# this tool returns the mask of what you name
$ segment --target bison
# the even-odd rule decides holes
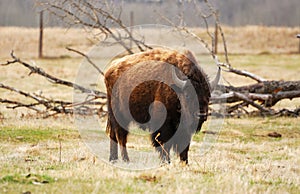
[[[161,161],[170,163],[169,153],[172,148],[183,163],[188,163],[188,154],[191,138],[194,133],[200,131],[203,123],[207,120],[209,100],[212,92],[219,80],[220,76],[220,67],[215,80],[209,83],[207,76],[199,66],[191,52],[186,50],[182,52],[164,48],[157,48],[130,55],[114,60],[105,73],[105,81],[107,92],[108,119],[107,123],[106,132],[110,139],[110,154],[109,161],[113,162],[118,159],[118,143],[123,161],[130,162],[126,148],[127,138],[129,131],[128,127],[131,122],[136,122],[144,130],[148,129],[151,134],[151,140],[153,145],[159,153]]]

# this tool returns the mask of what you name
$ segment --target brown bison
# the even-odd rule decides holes
[[[181,52],[163,48],[156,48],[151,50],[130,55],[124,57],[113,61],[111,65],[105,74],[105,82],[107,90],[108,108],[108,118],[106,131],[110,138],[110,155],[109,160],[114,161],[118,159],[118,143],[120,147],[122,159],[125,161],[129,161],[126,145],[129,131],[128,127],[131,122],[136,122],[143,130],[148,129],[151,134],[152,143],[160,155],[162,162],[170,162],[169,152],[172,148],[180,157],[181,161],[188,163],[188,152],[191,139],[193,134],[201,129],[203,122],[207,120],[209,99],[212,91],[218,82],[220,77],[220,68],[216,77],[211,84],[207,81],[207,76],[198,65],[192,53],[188,51]]]

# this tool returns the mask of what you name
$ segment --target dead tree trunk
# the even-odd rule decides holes
[[[264,81],[259,83],[245,86],[238,87],[228,86],[223,86],[226,90],[226,94],[223,95],[224,97],[221,96],[215,99],[212,100],[214,101],[218,101],[218,98],[221,99],[226,97],[227,103],[231,103],[240,101],[240,99],[233,93],[242,93],[246,95],[252,100],[257,100],[266,107],[270,107],[274,106],[277,102],[283,99],[291,99],[295,98],[300,97],[300,81]]]
[[[175,29],[193,37],[206,48],[216,62],[224,71],[246,77],[256,81],[258,83],[240,87],[219,85],[218,87],[223,93],[218,96],[212,96],[210,103],[226,103],[227,109],[226,115],[233,116],[235,111],[241,109],[248,114],[246,107],[250,105],[259,111],[263,115],[268,115],[289,114],[293,116],[300,116],[299,107],[294,111],[290,111],[285,109],[277,110],[272,109],[274,105],[283,99],[292,99],[300,97],[300,81],[271,81],[263,78],[250,72],[236,69],[230,65],[227,49],[226,40],[219,20],[219,16],[218,12],[209,1],[204,1],[205,9],[202,9],[196,1],[190,1],[204,23],[207,31],[207,35],[211,38],[212,44],[211,48],[207,42],[184,26],[173,24],[170,19],[158,13],[163,19],[171,24]],[[110,37],[116,42],[112,42],[119,44],[130,54],[134,53],[131,47],[135,47],[140,51],[153,48],[145,43],[143,37],[136,38],[130,29],[126,27],[120,19],[120,15],[115,14],[115,8],[105,1],[96,1],[100,4],[96,5],[88,1],[80,1],[76,0],[64,1],[58,1],[54,0],[47,3],[41,0],[41,7],[53,14],[70,26],[75,26],[79,25],[92,30],[98,30],[99,34],[104,35],[104,40]],[[0,102],[8,105],[7,107],[13,109],[23,107],[48,115],[65,114],[72,114],[76,112],[83,114],[94,114],[105,113],[103,108],[106,100],[106,94],[100,91],[84,87],[72,82],[58,78],[54,75],[49,74],[40,68],[25,62],[12,54],[12,61],[8,61],[1,65],[19,64],[29,69],[30,71],[29,75],[34,73],[44,77],[53,83],[67,86],[86,94],[90,97],[81,102],[74,103],[49,98],[29,92],[21,91],[16,88],[0,83],[0,88],[23,95],[25,97],[31,99],[31,103],[18,102],[7,98],[0,98]],[[214,52],[214,44],[217,49],[217,45],[212,42],[218,37],[210,31],[208,22],[213,20],[215,24],[223,44],[224,50],[225,63],[219,63],[216,54],[217,51]],[[84,56],[87,60],[99,73],[103,75],[103,73],[86,55],[81,52],[68,48],[69,50]],[[122,29],[125,33],[121,34],[114,30],[114,28]],[[125,44],[130,40],[132,45]]]

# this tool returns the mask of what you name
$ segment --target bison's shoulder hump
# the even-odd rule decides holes
[[[142,52],[137,53],[130,55],[124,56],[124,57],[113,60],[110,65],[109,69],[105,72],[105,77],[113,76],[117,76],[121,73],[132,67],[141,63],[141,62],[152,61],[158,61],[167,63],[177,67],[185,74],[188,75],[193,73],[192,71],[194,70],[193,66],[198,66],[195,58],[191,51],[187,50],[178,51],[165,48],[157,48],[149,50]]]

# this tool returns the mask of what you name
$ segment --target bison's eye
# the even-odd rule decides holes
[[[177,105],[177,112],[181,112],[181,104],[179,102]]]

